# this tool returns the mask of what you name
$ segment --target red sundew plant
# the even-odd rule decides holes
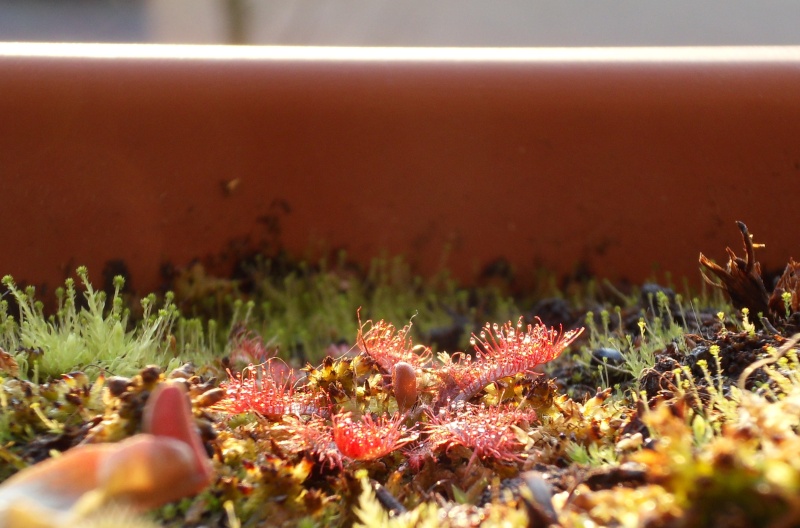
[[[366,461],[381,458],[415,440],[417,435],[403,427],[402,422],[404,417],[396,413],[392,419],[381,417],[374,421],[369,414],[362,416],[361,420],[353,421],[350,411],[333,416],[333,439],[342,454],[351,459]]]
[[[388,373],[392,372],[392,367],[399,362],[405,362],[416,368],[420,368],[426,364],[431,356],[430,348],[420,345],[414,346],[408,334],[411,328],[410,323],[398,331],[395,326],[382,320],[375,323],[368,321],[362,324],[359,315],[359,329],[357,339],[357,345],[361,352],[373,359],[384,372]],[[365,329],[369,324],[369,328],[365,332]]]
[[[406,456],[408,467],[412,469],[415,472],[419,472],[422,468],[425,462],[433,459],[434,455],[433,451],[427,441],[416,441],[408,446],[403,450],[403,454]]]
[[[248,412],[255,412],[273,418],[285,415],[301,415],[322,414],[326,413],[322,395],[301,392],[294,390],[290,380],[276,379],[268,364],[247,367],[241,375],[235,375],[228,371],[229,379],[220,385],[226,392],[226,397],[214,406],[218,410],[233,414]]]
[[[535,367],[554,359],[583,332],[583,328],[565,332],[549,329],[541,323],[527,326],[527,331],[522,331],[522,317],[515,326],[509,321],[503,326],[487,324],[478,337],[473,334],[471,341],[475,348],[476,354],[475,360],[465,355],[442,369],[442,384],[438,398],[439,402],[453,402],[468,401],[487,385],[503,378],[526,372],[532,372]]]
[[[265,344],[261,336],[245,331],[241,331],[234,337],[229,357],[232,364],[258,364],[263,363],[274,357],[277,350],[269,347]]]
[[[495,407],[488,407],[466,404],[429,414],[430,420],[425,429],[428,434],[428,445],[434,451],[442,448],[446,450],[454,446],[459,445],[474,450],[469,465],[477,458],[493,457],[498,460],[519,462],[523,460],[519,453],[523,445],[518,439],[512,427],[523,422],[530,422],[536,419],[536,413],[532,410],[521,410],[507,406]]]
[[[432,354],[430,348],[413,345],[409,336],[410,324],[399,330],[393,325],[382,320],[376,323],[359,324],[358,346],[363,354],[372,358],[386,376],[391,375],[392,389],[401,412],[376,418],[368,413],[355,420],[351,412],[343,412],[329,393],[333,387],[347,398],[356,399],[359,375],[350,362],[337,363],[336,376],[353,380],[351,385],[330,385],[330,389],[312,382],[298,388],[292,382],[292,377],[281,371],[281,365],[268,360],[265,364],[247,367],[240,376],[229,373],[230,379],[222,384],[227,396],[215,408],[229,413],[256,412],[282,422],[276,427],[289,433],[282,442],[294,453],[304,452],[325,467],[342,469],[343,460],[368,461],[380,459],[413,444],[413,449],[404,450],[409,466],[418,468],[436,452],[460,446],[473,450],[469,465],[478,458],[494,458],[501,461],[520,462],[522,445],[513,426],[535,420],[536,412],[504,406],[480,407],[466,403],[486,386],[503,378],[526,372],[556,357],[581,334],[583,329],[561,332],[542,324],[530,325],[524,331],[521,317],[515,328],[511,321],[502,326],[488,324],[479,336],[472,335],[476,358],[457,354],[455,362],[443,353],[444,366],[424,368]],[[417,407],[418,375],[424,380],[438,380],[426,387],[436,392],[433,410],[426,404]],[[403,424],[413,408],[426,409],[428,420],[421,437],[415,426],[409,429]]]
[[[331,427],[324,418],[316,417],[306,422],[298,418],[287,417],[280,427],[290,433],[296,451],[305,451],[309,453],[324,467],[343,469],[343,458],[342,453],[334,442]]]

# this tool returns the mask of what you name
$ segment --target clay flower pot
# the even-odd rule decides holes
[[[232,241],[255,245],[266,242],[300,256],[341,248],[361,262],[381,252],[404,255],[424,273],[446,267],[470,280],[489,262],[503,257],[519,270],[541,265],[566,275],[584,267],[603,277],[638,281],[661,269],[698,281],[698,249],[737,245],[733,221],[740,218],[755,233],[781,233],[758,257],[767,269],[781,266],[794,251],[800,229],[794,208],[796,181],[800,173],[800,48],[524,49],[387,49],[0,44],[0,168],[3,178],[4,251],[0,252],[0,269],[21,281],[54,286],[79,263],[98,273],[108,261],[123,261],[138,291],[157,289],[161,263],[185,264],[194,258],[218,253]]]

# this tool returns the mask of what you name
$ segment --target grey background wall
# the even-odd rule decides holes
[[[0,0],[0,41],[68,41],[314,45],[425,46],[648,46],[671,45],[776,45],[800,43],[800,5],[794,0],[763,1],[727,0],[684,0],[654,1],[645,0],[587,1],[553,0],[402,0]]]

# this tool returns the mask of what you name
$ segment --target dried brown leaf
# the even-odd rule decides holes
[[[746,226],[743,222],[737,221],[737,225],[741,231],[745,254],[745,259],[737,257],[729,247],[725,249],[730,258],[725,269],[710,260],[701,253],[699,257],[700,264],[718,278],[719,282],[713,280],[701,269],[701,273],[705,281],[711,285],[723,290],[737,309],[748,308],[753,316],[753,323],[759,323],[755,315],[759,313],[766,315],[769,310],[768,302],[769,298],[761,276],[761,267],[754,257],[754,244]]]
[[[3,372],[13,377],[17,377],[19,374],[19,366],[15,358],[10,354],[1,348],[0,349],[0,372]]]

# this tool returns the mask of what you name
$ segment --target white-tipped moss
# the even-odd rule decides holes
[[[585,319],[589,340],[588,345],[583,351],[585,356],[589,356],[592,350],[608,348],[619,351],[623,359],[622,363],[615,366],[604,364],[597,367],[602,370],[599,377],[606,387],[609,376],[607,370],[611,369],[624,372],[637,379],[647,370],[654,366],[656,359],[656,352],[672,344],[682,351],[688,352],[684,336],[687,331],[687,312],[682,296],[676,294],[674,303],[679,307],[678,318],[672,312],[670,299],[664,292],[660,291],[649,297],[649,310],[642,310],[638,325],[638,331],[634,334],[626,332],[622,325],[622,307],[616,306],[614,310],[619,327],[611,329],[611,313],[606,308],[599,313],[602,329],[597,326],[594,312],[588,312]],[[630,306],[636,305],[633,300],[625,299]],[[695,300],[689,306],[696,305],[699,301]]]
[[[114,279],[114,292],[108,309],[106,294],[91,287],[86,267],[79,267],[76,272],[84,289],[84,303],[79,302],[74,279],[67,279],[64,287],[57,290],[58,307],[54,316],[45,316],[42,302],[36,300],[34,287],[28,287],[21,291],[10,276],[3,277],[3,283],[19,305],[19,321],[12,320],[5,303],[0,303],[0,325],[2,344],[8,350],[17,352],[21,374],[34,377],[33,373],[45,378],[50,378],[79,369],[95,375],[104,370],[119,375],[133,375],[146,364],[155,364],[168,368],[178,364],[172,353],[168,353],[169,342],[167,338],[179,312],[173,303],[171,294],[166,294],[162,307],[157,309],[154,295],[142,299],[143,319],[133,330],[129,329],[129,312],[125,307],[120,293],[125,280],[121,276]]]

